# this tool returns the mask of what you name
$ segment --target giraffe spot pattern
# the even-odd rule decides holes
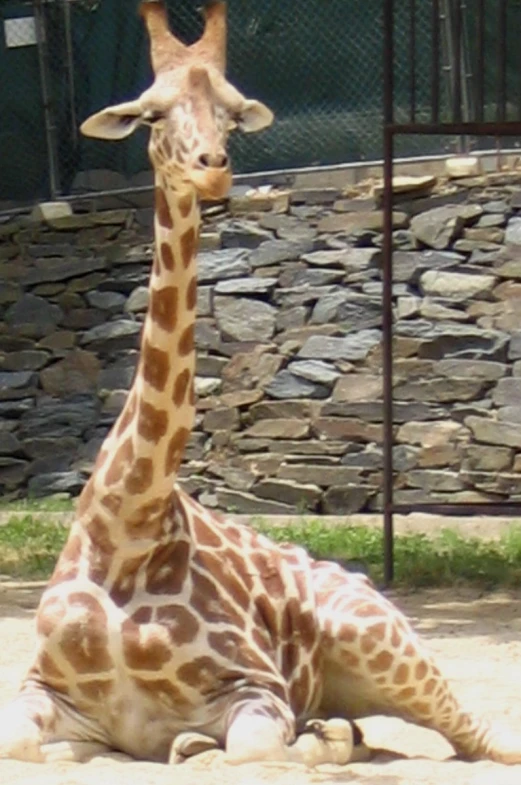
[[[139,606],[129,617],[137,624],[147,624],[151,622],[153,613],[153,609],[149,606]]]
[[[166,158],[171,158],[172,156],[172,147],[168,137],[164,136],[162,144],[164,154]]]
[[[297,716],[302,715],[306,706],[307,706],[310,694],[311,681],[309,668],[307,665],[303,665],[299,676],[293,680],[290,686],[290,704],[293,711]]]
[[[418,680],[423,680],[426,676],[428,672],[428,667],[427,663],[423,660],[419,661],[415,668],[415,678]]]
[[[195,538],[199,546],[211,548],[219,548],[222,544],[222,540],[216,533],[208,522],[203,519],[200,515],[194,514],[193,517],[193,526]]]
[[[135,416],[137,401],[137,396],[133,391],[129,396],[123,409],[116,423],[115,428],[116,436],[121,436]]]
[[[91,519],[85,526],[85,531],[90,545],[88,563],[88,576],[90,580],[99,585],[106,579],[116,548],[111,539],[109,530],[103,519],[100,515],[94,515]]]
[[[177,471],[181,462],[184,449],[189,437],[189,432],[187,428],[183,427],[179,427],[169,441],[165,458],[165,477]]]
[[[144,400],[141,400],[138,412],[137,429],[139,434],[145,439],[154,443],[158,443],[165,434],[168,426],[168,415],[165,410],[159,409]]]
[[[142,625],[137,625],[132,619],[128,618],[121,624],[123,656],[128,667],[133,670],[158,671],[171,660],[172,653],[169,647],[157,637],[152,635],[148,637],[141,635]]]
[[[175,268],[175,261],[172,249],[169,243],[163,242],[160,245],[160,255],[164,268],[169,271],[173,271]]]
[[[137,507],[132,510],[126,519],[125,524],[126,534],[131,538],[143,538],[158,539],[164,532],[163,524],[168,513],[168,500],[158,498]]]
[[[178,309],[178,297],[179,293],[177,287],[169,286],[158,289],[152,289],[151,293],[149,311],[150,318],[162,329],[168,332],[172,332],[175,328],[177,323]]]
[[[180,213],[183,218],[187,217],[191,211],[193,206],[193,196],[191,192],[187,192],[180,196],[178,201],[178,205]]]
[[[87,512],[91,506],[94,496],[94,484],[92,476],[86,484],[83,489],[78,500],[77,507],[77,515],[79,519]]]
[[[176,676],[179,681],[187,685],[196,689],[200,694],[205,695],[213,691],[217,688],[219,681],[218,677],[220,669],[219,665],[212,657],[206,656],[202,656],[196,658],[189,662],[183,664],[177,669]]]
[[[194,327],[192,323],[183,331],[179,339],[178,346],[178,353],[181,357],[185,357],[193,352],[194,348]]]
[[[143,344],[142,357],[142,373],[145,381],[158,391],[160,392],[164,391],[167,381],[170,369],[170,359],[168,353],[151,345],[146,339]]]
[[[278,623],[277,613],[269,597],[265,594],[261,594],[255,598],[254,603],[255,611],[254,618],[255,626],[261,626],[267,632],[272,642],[277,637]]]
[[[143,557],[133,557],[122,562],[116,577],[113,582],[109,590],[110,596],[115,604],[119,607],[123,607],[130,602],[135,592],[138,573],[143,564]]]
[[[120,494],[114,493],[108,493],[100,499],[101,504],[113,515],[117,516],[119,514],[122,504],[122,498]]]
[[[185,368],[177,377],[174,384],[173,397],[173,402],[177,407],[181,406],[184,402],[187,390],[191,380],[191,374],[189,369]]]
[[[197,236],[194,228],[192,226],[181,235],[180,242],[181,253],[183,265],[185,269],[189,266],[196,252],[196,246]]]
[[[171,542],[157,547],[148,561],[146,577],[146,591],[152,594],[167,594],[172,595],[180,593],[183,587],[188,571],[190,552],[190,545],[183,540]]]
[[[64,657],[78,674],[97,673],[110,670],[112,666],[112,661],[108,652],[107,618],[105,610],[97,599],[85,592],[74,592],[68,596],[68,608],[71,618],[62,620],[60,647]]]
[[[170,604],[157,609],[156,616],[157,622],[167,629],[171,641],[174,646],[180,646],[184,644],[190,643],[196,638],[199,631],[199,623],[192,613],[188,609],[181,605]]]
[[[48,683],[53,687],[67,680],[64,674],[50,656],[47,651],[43,650],[38,657],[38,666],[41,674]]]
[[[250,601],[250,594],[243,584],[241,580],[243,570],[236,574],[227,559],[227,551],[223,554],[222,552],[214,553],[211,551],[204,551],[200,556],[203,566],[215,579],[221,588],[221,592],[226,592],[231,598],[245,610],[249,609]]]
[[[171,214],[165,194],[162,188],[156,186],[155,191],[155,214],[160,225],[164,228],[169,229],[173,229],[173,223]]]
[[[406,684],[409,679],[409,669],[408,665],[404,663],[400,663],[396,669],[394,674],[393,683],[396,685],[401,685]]]
[[[190,607],[203,618],[211,618],[213,623],[217,624],[221,623],[235,626],[242,629],[246,628],[246,620],[244,616],[238,613],[222,593],[218,594],[218,579],[214,582],[209,578],[193,569],[191,569],[191,575],[192,591],[189,603]]]
[[[134,452],[132,439],[129,437],[122,443],[116,451],[112,460],[105,474],[105,483],[109,486],[120,482],[126,469],[127,469],[134,457]]]
[[[77,682],[77,687],[85,699],[92,703],[97,704],[106,700],[114,688],[114,681],[111,679],[93,679],[91,680],[82,682],[82,681]]]
[[[376,673],[390,670],[394,660],[394,657],[392,653],[387,650],[382,651],[367,663],[368,667],[371,672]]]
[[[141,457],[134,462],[129,472],[125,478],[125,488],[129,494],[141,494],[150,488],[153,480],[153,461],[149,458]]]
[[[54,585],[61,582],[74,579],[78,573],[78,566],[82,551],[82,543],[80,538],[76,533],[71,533],[61,553],[50,581],[50,585]]]
[[[195,276],[190,280],[186,293],[186,307],[188,311],[192,311],[196,307],[197,301],[197,280]]]
[[[423,687],[423,694],[426,695],[430,695],[434,692],[437,683],[435,679],[431,678],[425,682],[425,683]]]
[[[378,642],[370,635],[365,634],[362,638],[360,644],[360,648],[363,654],[366,655],[372,653],[378,644]]]
[[[192,706],[187,698],[177,686],[167,679],[154,677],[149,679],[138,677],[134,675],[133,680],[137,687],[142,691],[149,696],[150,700],[156,702],[158,699],[165,703],[175,708],[176,714],[187,715]]]

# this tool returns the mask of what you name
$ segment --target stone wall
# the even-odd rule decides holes
[[[264,192],[246,196],[240,188],[227,205],[207,209],[199,262],[197,420],[181,472],[185,486],[206,505],[245,513],[288,513],[308,510],[332,514],[379,508],[382,456],[381,353],[381,215],[377,188],[366,186],[343,193],[335,188]],[[521,175],[503,174],[435,184],[427,177],[397,193],[395,215],[395,432],[396,498],[399,502],[521,499]],[[108,210],[41,220],[21,218],[0,223],[0,360],[0,492],[41,495],[63,490],[76,494],[83,485],[100,444],[121,407],[135,367],[140,329],[147,303],[146,285],[151,259],[151,210]]]

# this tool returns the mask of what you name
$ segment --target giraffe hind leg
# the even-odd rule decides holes
[[[450,742],[459,756],[465,759],[490,759],[505,763],[521,763],[521,739],[493,731],[487,721],[463,710],[448,683],[401,612],[366,582],[357,580],[355,592],[352,585],[354,577],[346,575],[344,588],[336,584],[334,591],[318,596],[319,622],[323,634],[325,651],[323,712],[328,716],[340,715],[354,718],[371,714],[395,716],[438,731]]]

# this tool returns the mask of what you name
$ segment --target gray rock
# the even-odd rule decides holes
[[[17,437],[12,433],[6,430],[0,430],[0,455],[4,456],[7,455],[18,455],[21,451],[21,444]]]
[[[129,313],[135,313],[147,311],[149,300],[149,291],[147,286],[137,286],[132,292],[126,301],[124,306],[124,310]]]
[[[513,245],[521,245],[521,218],[513,217],[508,221],[505,234],[505,243]]]
[[[381,252],[375,248],[359,248],[347,247],[347,248],[336,250],[324,250],[307,253],[302,255],[302,260],[312,266],[341,267],[348,273],[359,272],[363,270],[377,269],[379,265],[381,257]]]
[[[264,499],[269,499],[284,503],[292,506],[301,512],[316,510],[322,494],[321,488],[311,483],[302,483],[294,481],[288,481],[277,479],[265,479],[258,482],[252,487],[252,493],[257,496]]]
[[[315,205],[328,205],[337,201],[341,194],[340,189],[330,187],[302,188],[294,190],[290,193],[290,205],[298,204]]]
[[[482,204],[482,207],[485,213],[496,214],[505,214],[509,212],[509,206],[505,199],[493,199]],[[487,216],[482,216],[480,220]]]
[[[367,329],[341,338],[318,336],[312,336],[305,343],[297,356],[308,359],[339,360],[362,360],[366,358],[370,351],[381,342],[381,331]]]
[[[223,229],[221,235],[221,241],[223,248],[248,248],[252,249],[257,248],[260,244],[274,238],[272,232],[261,228],[256,222],[243,220],[231,220]]]
[[[395,445],[392,450],[393,462],[393,467],[396,471],[403,472],[408,471],[416,466],[418,462],[418,455],[420,451],[417,447],[404,444],[400,445]]]
[[[514,451],[510,448],[497,446],[491,447],[483,445],[474,444],[470,444],[465,447],[463,467],[468,471],[483,471],[487,472],[494,471],[502,471],[511,467],[514,455]]]
[[[60,308],[44,299],[30,294],[24,294],[17,302],[8,308],[5,316],[5,320],[14,332],[33,337],[44,337],[53,331],[63,318],[63,314]]]
[[[480,360],[445,359],[440,361],[435,364],[435,372],[444,376],[461,378],[466,377],[474,379],[483,379],[489,381],[494,381],[499,379],[505,375],[507,367],[504,363]]]
[[[418,350],[419,358],[436,359],[450,358],[471,359],[483,359],[501,361],[505,360],[509,337],[506,333],[494,330],[486,330],[472,325],[460,324],[445,324],[439,327],[429,325],[430,329],[423,331],[421,335],[422,343]],[[413,322],[398,322],[396,326],[396,334],[404,334],[415,335]],[[413,325],[409,332],[403,329],[409,326]]]
[[[419,487],[427,491],[439,492],[456,491],[463,489],[463,485],[456,472],[441,470],[412,469],[407,472],[407,484],[414,487]]]
[[[425,251],[396,251],[393,255],[393,276],[394,282],[412,283],[416,283],[419,279],[422,272],[428,270],[433,270],[450,269],[458,267],[461,263],[465,261],[465,257],[452,251],[423,250]]]
[[[33,387],[37,381],[37,374],[30,371],[0,371],[0,399],[4,400],[12,398],[21,397],[28,394],[28,388]],[[17,394],[21,392],[22,396]]]
[[[496,283],[496,277],[492,275],[478,275],[444,271],[445,270],[430,270],[423,273],[420,279],[420,288],[424,294],[445,297],[465,301],[469,298],[482,298],[491,294]]]
[[[521,378],[502,378],[504,379],[499,379],[495,388],[492,393],[492,397],[494,404],[498,406],[521,407]]]
[[[28,271],[24,281],[26,285],[34,285],[46,282],[64,281],[73,278],[90,273],[94,271],[106,269],[108,265],[107,259],[99,254],[89,258],[71,258],[67,259],[59,258],[47,258],[36,262],[34,267]]]
[[[217,489],[216,494],[217,496],[218,506],[226,512],[240,514],[272,514],[276,515],[293,513],[297,511],[295,507],[283,503],[257,497],[250,493],[226,489]]]
[[[339,486],[334,486],[327,489],[322,499],[321,512],[326,515],[344,515],[356,513],[361,511],[365,508],[368,501],[375,491],[371,488],[356,484],[357,485]]]
[[[101,363],[94,353],[79,349],[75,349],[59,362],[43,370],[40,375],[40,381],[43,389],[47,394],[59,397],[64,397],[78,393],[84,393],[96,389]]]
[[[264,294],[268,293],[274,288],[277,283],[277,279],[268,277],[248,277],[244,278],[236,278],[218,282],[215,286],[214,291],[218,294]]]
[[[288,240],[268,240],[256,249],[251,252],[248,258],[249,263],[253,269],[270,266],[286,261],[296,260],[313,249],[314,243],[312,239]]]
[[[226,339],[260,342],[271,339],[275,331],[276,309],[267,303],[247,298],[238,299],[225,296],[215,296],[214,311],[219,329]]]
[[[450,244],[460,233],[464,225],[471,221],[476,220],[483,212],[479,205],[466,205],[454,204],[434,208],[413,217],[411,221],[411,230],[420,242],[432,248],[440,250],[448,248]]]
[[[367,330],[380,325],[382,320],[381,301],[372,299],[364,294],[341,290],[333,293],[326,294],[318,300],[313,309],[310,324],[338,323],[342,328],[349,332],[356,330]]]
[[[119,349],[132,348],[136,345],[138,337],[141,332],[142,326],[139,322],[132,321],[127,319],[119,319],[119,320],[98,325],[88,330],[83,336],[81,340],[81,345],[88,345],[100,352],[109,351]]]
[[[45,398],[40,398],[36,406],[23,413],[20,422],[19,437],[22,441],[26,438],[47,437],[81,436],[96,424],[100,409],[98,401],[93,396],[76,396],[71,400],[67,401]]]
[[[32,459],[38,459],[43,458],[47,459],[57,455],[67,455],[70,463],[76,456],[81,442],[78,437],[68,435],[62,436],[54,435],[51,437],[33,437],[29,436],[23,439],[23,448],[25,453]]]
[[[516,405],[508,405],[497,410],[497,414],[498,420],[510,422],[521,423],[521,409],[518,404]]]
[[[35,497],[44,497],[56,493],[68,493],[74,496],[78,494],[82,489],[85,483],[85,476],[79,472],[75,471],[67,472],[53,472],[46,474],[36,475],[29,480],[28,487],[29,494]]]
[[[427,319],[451,321],[458,321],[465,322],[470,320],[470,316],[466,311],[447,307],[441,302],[435,298],[425,297],[421,302],[419,311],[421,316]],[[467,302],[463,297],[460,301],[462,305]]]
[[[383,457],[383,453],[381,449],[369,444],[366,448],[356,452],[350,452],[344,455],[341,459],[341,465],[357,469],[365,470],[372,469],[378,469],[382,467]]]
[[[245,276],[250,273],[250,266],[247,260],[247,251],[243,248],[235,249],[222,249],[210,252],[206,252],[199,254],[197,262],[198,272],[198,284],[211,283],[225,279]]]
[[[95,290],[86,294],[86,298],[89,304],[90,305],[101,310],[115,313],[123,309],[127,298],[122,294],[118,292]]]
[[[305,266],[297,266],[287,267],[281,274],[279,281],[281,287],[286,288],[298,287],[302,286],[311,289],[340,282],[344,279],[345,271],[334,269],[311,269]]]
[[[240,423],[239,410],[234,407],[217,407],[206,412],[203,421],[203,430],[207,432],[238,430]]]
[[[42,350],[30,349],[6,354],[1,365],[2,370],[7,371],[35,371],[40,369],[47,364],[51,356],[48,352]]]
[[[303,378],[294,375],[288,370],[283,370],[278,372],[265,388],[266,394],[274,398],[280,399],[305,398],[323,398],[328,397],[330,391],[328,387],[324,385],[315,383]]]
[[[485,443],[521,449],[521,423],[515,423],[504,421],[496,421],[490,418],[470,415],[465,420],[465,424],[472,432],[476,441]]]
[[[98,379],[98,390],[114,390],[129,389],[132,383],[137,365],[138,352],[129,352],[124,355],[119,357],[112,363],[101,370]]]
[[[514,331],[511,336],[509,349],[508,354],[508,360],[517,360],[521,359],[521,330],[517,331]]]
[[[278,313],[276,319],[276,328],[277,332],[281,332],[290,329],[298,328],[304,326],[306,322],[308,314],[308,309],[304,306],[296,306],[289,308],[282,308]]]
[[[320,220],[318,224],[318,231],[321,233],[329,233],[342,232],[348,235],[353,232],[360,229],[381,232],[383,229],[383,211],[379,210],[373,210],[371,211],[361,212],[340,213],[327,215]],[[407,214],[399,211],[393,211],[392,218],[393,228],[398,229],[407,228],[409,222],[409,218]]]
[[[277,478],[282,479],[314,484],[324,487],[348,485],[359,481],[361,469],[345,466],[333,466],[321,465],[317,463],[307,464],[292,464],[282,463],[277,472]]]
[[[28,465],[26,461],[8,456],[0,457],[0,488],[10,491],[18,487],[23,484],[26,478]]]
[[[321,415],[325,417],[335,416],[359,419],[368,422],[383,422],[383,401],[371,400],[369,401],[345,402],[329,402],[324,404],[321,409]],[[395,423],[405,423],[411,420],[418,421],[442,419],[446,413],[441,407],[422,402],[416,402],[405,403],[395,400],[393,408],[393,417]],[[380,392],[381,390],[381,376],[380,378]],[[350,377],[344,377],[343,381]]]
[[[309,360],[305,361],[300,361],[292,362],[289,367],[290,372],[297,376],[319,384],[330,385],[340,378],[341,374],[331,364],[318,360]]]
[[[481,379],[461,378],[438,378],[426,380],[412,381],[395,387],[394,395],[397,400],[450,402],[473,400],[479,397],[484,387],[485,381]]]

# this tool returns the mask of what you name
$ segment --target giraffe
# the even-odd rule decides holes
[[[180,489],[175,478],[194,417],[194,328],[196,297],[196,255],[200,198],[220,198],[228,192],[231,174],[225,143],[231,126],[254,132],[270,124],[273,115],[266,107],[241,95],[225,78],[225,9],[221,1],[207,6],[205,31],[199,41],[187,47],[170,33],[165,6],[155,0],[140,6],[150,39],[155,82],[138,99],[102,110],[83,123],[84,134],[107,139],[122,139],[143,123],[151,126],[149,152],[155,174],[155,252],[150,279],[150,300],[143,330],[139,363],[127,402],[100,451],[90,479],[79,498],[74,524],[37,611],[37,643],[34,658],[17,696],[0,711],[0,757],[32,761],[85,760],[105,751],[123,752],[134,758],[177,764],[202,751],[220,747],[229,763],[272,760],[316,765],[323,762],[346,763],[370,756],[354,720],[374,713],[397,716],[441,732],[461,757],[521,764],[521,740],[513,733],[500,732],[463,708],[434,661],[401,612],[379,592],[365,575],[345,572],[338,564],[315,560],[297,545],[276,545],[259,533],[204,509]]]

